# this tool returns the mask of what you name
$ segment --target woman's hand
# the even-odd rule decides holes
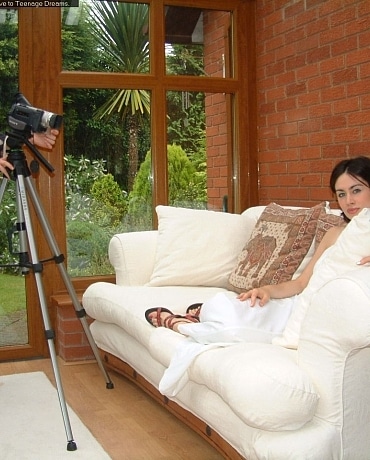
[[[59,133],[59,130],[53,129],[49,130],[51,131],[48,130],[42,133],[33,133],[33,139],[31,138],[30,142],[38,146],[39,147],[46,149],[51,150],[55,144],[56,139]]]
[[[370,262],[370,256],[365,256],[367,257],[363,257],[360,261],[357,262],[358,265],[362,265],[369,264]]]
[[[266,287],[261,287],[259,288],[255,288],[246,292],[239,294],[237,298],[242,301],[244,301],[248,299],[250,299],[250,306],[252,307],[256,305],[256,302],[258,298],[259,300],[259,306],[263,307],[270,299],[270,295]]]
[[[10,178],[8,172],[6,168],[10,169],[8,170],[12,170],[14,169],[13,165],[4,159],[2,158],[0,158],[0,170],[9,180]]]

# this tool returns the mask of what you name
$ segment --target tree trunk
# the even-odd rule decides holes
[[[134,182],[138,171],[138,124],[136,116],[129,116],[128,126],[129,132],[129,144],[128,155],[129,159],[128,174],[128,192],[132,191]]]

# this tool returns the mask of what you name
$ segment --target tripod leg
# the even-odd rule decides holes
[[[59,270],[67,290],[71,298],[77,317],[79,318],[85,333],[93,352],[100,369],[105,379],[107,389],[113,389],[113,384],[102,362],[99,352],[88,325],[86,318],[86,313],[84,309],[81,305],[78,299],[74,288],[64,263],[64,257],[60,252],[54,236],[40,201],[30,177],[26,177],[26,187],[36,211],[37,215],[50,249],[53,254]]]
[[[18,214],[26,225],[29,249],[31,256],[32,268],[34,272],[39,298],[41,310],[45,331],[45,336],[47,340],[53,368],[57,390],[60,405],[64,423],[67,439],[67,451],[73,451],[77,449],[76,443],[73,439],[72,432],[62,384],[57,359],[54,342],[55,334],[51,327],[43,284],[41,276],[42,270],[42,265],[38,258],[32,224],[30,217],[23,176],[19,175],[17,179],[18,192],[20,197],[20,201],[22,205],[21,210],[18,210]]]
[[[5,192],[8,181],[8,179],[4,176],[1,181],[0,192],[0,201],[1,203]]]

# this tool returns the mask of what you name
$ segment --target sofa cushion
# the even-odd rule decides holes
[[[189,378],[197,383],[202,384],[219,394],[238,416],[249,425],[257,428],[271,431],[296,430],[312,419],[316,409],[319,397],[309,378],[302,371],[295,362],[295,352],[268,344],[244,343],[232,346],[210,350],[198,356],[189,370]]]
[[[154,269],[148,286],[168,286],[172,285],[193,286],[211,286],[224,288],[228,287],[228,278],[246,239],[249,237],[255,222],[246,216],[235,214],[203,210],[197,210],[164,206],[157,206],[158,223],[158,241]]]
[[[363,209],[359,215],[353,218],[351,222],[346,226],[338,238],[334,245],[326,250],[317,263],[312,276],[307,286],[300,296],[295,308],[288,321],[282,336],[272,339],[275,344],[289,348],[298,348],[301,325],[304,319],[312,297],[326,282],[333,279],[338,276],[357,268],[356,264],[362,257],[370,255],[370,209]]]
[[[272,202],[262,213],[248,241],[239,256],[238,261],[231,274],[229,280],[232,287],[239,291],[246,290],[266,284],[277,284],[291,279],[303,260],[311,246],[315,236],[318,219],[321,213],[325,208],[325,202],[310,209],[294,209],[284,208]]]

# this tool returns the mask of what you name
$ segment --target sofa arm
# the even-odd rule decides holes
[[[316,293],[312,299],[302,326],[298,352],[298,361],[300,366],[310,377],[321,397],[316,415],[338,426],[343,426],[347,437],[357,437],[357,441],[352,445],[365,446],[370,453],[370,440],[367,428],[359,430],[358,427],[368,427],[370,422],[370,394],[369,390],[370,358],[370,267],[365,266],[354,270],[324,284]],[[366,458],[356,454],[347,458]]]
[[[154,267],[157,241],[157,230],[145,231],[117,234],[112,237],[109,244],[109,259],[115,271],[117,285],[128,286],[143,285],[149,282]]]

